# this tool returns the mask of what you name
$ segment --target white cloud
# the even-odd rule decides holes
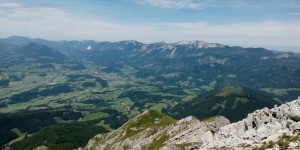
[[[110,22],[96,18],[89,17],[82,14],[77,14],[69,13],[57,8],[45,7],[32,7],[18,6],[18,9],[0,9],[0,38],[16,35],[27,36],[38,38],[43,38],[53,40],[74,40],[93,39],[99,41],[115,41],[131,39],[149,43],[162,41],[169,42],[173,42],[181,40],[202,40],[212,42],[217,42],[225,44],[233,45],[257,47],[263,47],[272,49],[291,50],[300,52],[300,22],[294,22],[286,23],[269,21],[258,23],[233,24],[223,25],[213,25],[201,22],[195,23],[172,23],[140,24],[126,24]]]
[[[194,9],[215,8],[229,8],[242,9],[249,8],[247,9],[254,8],[252,9],[258,8],[262,9],[271,8],[300,8],[300,2],[298,1],[288,1],[280,4],[280,0],[271,0],[259,1],[239,0],[136,0],[138,3],[143,4],[149,4],[156,7],[166,8],[183,9]]]
[[[202,4],[198,2],[194,2],[193,0],[140,0],[139,2],[146,4],[149,4],[156,7],[169,8],[184,9],[182,8],[194,9],[198,9],[202,7]]]
[[[23,6],[21,4],[17,3],[0,3],[0,7],[1,9],[6,8],[17,8]]]

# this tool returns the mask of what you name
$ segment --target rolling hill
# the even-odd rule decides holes
[[[279,105],[281,102],[274,100],[270,97],[264,93],[242,87],[228,87],[217,90],[213,90],[205,94],[198,96],[191,100],[186,102],[182,102],[168,110],[166,113],[177,119],[186,117],[191,115],[198,118],[202,118],[221,115],[226,117],[232,122],[238,121],[245,117],[251,112],[255,110],[260,109],[264,107],[274,107],[274,105]]]

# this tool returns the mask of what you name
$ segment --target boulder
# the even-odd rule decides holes
[[[216,116],[218,117],[213,117],[215,118],[210,121],[205,121],[205,123],[208,127],[209,128],[211,129],[213,133],[217,132],[220,128],[229,124],[230,124],[230,121],[226,118],[222,116]]]
[[[292,131],[296,131],[294,130],[300,131],[300,122],[294,122],[296,123],[291,123],[293,124],[289,125],[289,129]]]
[[[300,121],[300,110],[296,111],[295,110],[291,112],[290,111],[289,117],[290,115],[290,119],[297,122]]]

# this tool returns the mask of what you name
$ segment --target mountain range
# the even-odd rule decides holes
[[[216,82],[213,88],[221,88],[231,86],[240,86],[263,90],[276,95],[279,98],[285,101],[297,97],[298,90],[294,91],[300,86],[299,80],[299,69],[300,63],[298,55],[290,52],[273,52],[263,48],[245,48],[234,46],[233,47],[217,43],[211,43],[200,41],[181,41],[173,43],[168,43],[162,42],[150,44],[144,44],[140,42],[134,41],[106,42],[84,41],[49,41],[42,39],[34,39],[23,37],[11,37],[0,40],[0,45],[2,53],[25,46],[30,43],[34,43],[48,47],[62,53],[72,59],[82,63],[92,63],[96,66],[105,66],[102,70],[111,73],[121,73],[120,69],[125,65],[133,67],[136,71],[134,75],[141,78],[155,77],[155,79],[165,84],[169,84],[177,86],[184,81],[188,81],[179,85],[183,88],[188,88],[204,86]],[[278,94],[269,89],[274,88],[280,90],[290,88],[292,89],[285,91],[285,95]],[[169,78],[162,77],[161,74],[171,74],[175,72],[179,75]]]

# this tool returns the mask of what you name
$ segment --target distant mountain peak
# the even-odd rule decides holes
[[[120,41],[120,43],[129,44],[135,45],[141,43],[136,40],[123,40],[125,41]]]
[[[48,48],[47,46],[40,44],[32,42],[28,44],[23,47],[28,47],[37,49]]]
[[[18,49],[17,51],[21,54],[28,57],[51,57],[57,59],[67,59],[67,57],[59,52],[49,47],[42,44],[37,44],[39,43],[30,42],[32,43],[27,44],[24,46]]]
[[[182,45],[198,44],[201,43],[201,44],[204,43],[209,43],[209,42],[194,40],[180,40],[182,41],[178,41],[173,44]]]
[[[23,50],[38,51],[42,51],[46,50],[44,51],[50,51],[48,50],[53,51],[50,47],[40,44],[32,42],[30,43],[25,45],[19,49],[20,51]]]
[[[18,40],[23,39],[30,40],[31,38],[30,37],[22,36],[11,36],[4,39],[13,40]]]
[[[196,47],[197,48],[214,48],[218,47],[218,48],[222,47],[226,46],[225,45],[218,43],[211,43],[204,41],[193,40],[189,41],[185,40],[181,40],[183,41],[179,41],[172,44],[179,45],[192,45]]]

